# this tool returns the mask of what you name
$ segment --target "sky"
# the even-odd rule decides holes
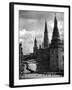
[[[37,40],[37,44],[39,48],[39,45],[42,45],[43,41],[45,26],[45,20],[47,23],[48,34],[49,44],[51,42],[53,29],[54,25],[54,22],[55,14],[58,22],[58,26],[60,37],[60,39],[63,39],[64,37],[64,13],[62,12],[50,12],[46,11],[48,12],[44,11],[28,11],[20,10],[19,13],[19,42],[22,42],[23,52],[24,55],[28,54],[33,52],[34,42],[35,36]]]

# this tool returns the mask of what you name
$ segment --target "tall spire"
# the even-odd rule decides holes
[[[34,42],[34,47],[37,47],[37,43],[36,36]]]
[[[37,45],[37,41],[35,36],[34,45],[34,53],[36,54],[38,49]]]
[[[54,26],[52,38],[52,42],[54,43],[55,41],[55,44],[57,40],[58,41],[60,39],[59,34],[57,23],[56,13],[55,15],[54,22]]]
[[[47,22],[45,20],[45,26],[44,37],[43,47],[46,48],[48,48],[48,37],[47,26]]]
[[[35,38],[35,45],[37,43],[36,36]]]
[[[45,20],[45,33],[47,33],[47,22]]]
[[[57,22],[56,13],[55,14],[54,25],[55,26],[57,26]]]

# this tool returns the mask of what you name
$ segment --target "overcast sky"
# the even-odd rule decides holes
[[[22,42],[23,52],[25,54],[27,54],[33,52],[34,41],[35,37],[36,37],[38,45],[39,48],[40,43],[42,45],[44,35],[45,21],[47,22],[48,33],[49,43],[50,43],[52,36],[53,29],[54,25],[54,21],[55,13],[57,18],[58,23],[58,27],[60,35],[60,38],[63,39],[64,35],[64,13],[60,13],[56,12],[57,13],[53,12],[49,12],[41,11],[43,12],[39,11],[24,11],[20,10],[19,13],[19,41]]]

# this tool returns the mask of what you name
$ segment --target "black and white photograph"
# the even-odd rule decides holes
[[[19,79],[24,79],[37,78],[41,78],[62,77],[64,76],[64,14],[63,12],[57,13],[59,12],[52,12],[36,11],[28,11],[20,10],[19,13]]]
[[[71,83],[70,82],[70,8],[69,6],[57,5],[38,4],[17,3],[10,3],[10,56],[10,87],[21,86],[33,86],[48,85],[67,84]]]

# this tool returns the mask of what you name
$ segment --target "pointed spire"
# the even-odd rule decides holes
[[[55,14],[54,25],[55,26],[57,26],[57,22],[56,13]]]
[[[45,25],[44,36],[43,46],[44,48],[48,48],[48,36],[47,27],[47,23],[45,19]]]
[[[55,42],[58,41],[60,39],[59,34],[58,25],[57,27],[57,23],[56,12],[55,14],[54,23],[54,27],[53,31],[52,40],[53,43],[57,43]]]
[[[34,47],[37,47],[37,43],[36,36],[34,42]]]
[[[45,31],[47,34],[47,23],[45,19]]]
[[[35,54],[36,54],[38,49],[37,45],[37,41],[35,36],[34,45],[34,49],[33,47],[34,53]]]
[[[55,37],[59,38],[59,33],[57,23],[56,12],[55,14],[54,25],[53,37],[54,38]]]
[[[37,43],[36,36],[35,38],[35,43]]]

